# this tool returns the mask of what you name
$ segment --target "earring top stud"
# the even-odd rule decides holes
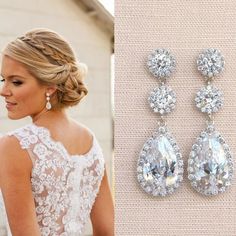
[[[147,66],[152,75],[157,78],[162,79],[162,78],[169,77],[174,70],[176,65],[174,57],[172,56],[168,50],[164,49],[155,49],[148,57]]]
[[[224,69],[224,67],[225,63],[224,58],[220,51],[217,49],[211,48],[203,51],[199,56],[197,60],[197,67],[201,74],[207,79],[212,78],[216,76],[221,73]]]

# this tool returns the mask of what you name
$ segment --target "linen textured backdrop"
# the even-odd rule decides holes
[[[236,236],[236,182],[235,177],[230,189],[224,194],[213,197],[205,197],[199,194],[192,189],[187,179],[186,166],[191,147],[196,138],[205,127],[205,116],[195,108],[194,99],[196,92],[205,85],[201,76],[196,67],[196,58],[202,50],[211,47],[219,49],[225,57],[226,64],[224,74],[214,81],[214,85],[224,92],[224,106],[215,116],[216,129],[221,133],[230,147],[236,159],[236,108],[235,97],[236,83],[235,79],[236,75],[236,1],[232,0],[225,1],[221,0],[191,0],[187,1],[153,0],[118,0],[116,4],[116,30],[115,34],[116,40],[115,50],[116,54],[115,95],[116,112],[115,125],[116,215],[116,235],[155,235],[162,236],[166,235],[211,236],[215,235],[230,236]],[[176,109],[167,118],[168,127],[177,141],[182,153],[185,165],[184,181],[179,189],[173,195],[163,198],[156,198],[146,195],[139,186],[136,179],[136,166],[140,150],[144,143],[156,128],[158,119],[157,115],[152,112],[147,101],[148,94],[153,88],[158,86],[156,79],[149,74],[145,66],[147,57],[152,50],[160,47],[170,49],[176,59],[177,65],[176,70],[167,83],[177,93],[177,100]]]

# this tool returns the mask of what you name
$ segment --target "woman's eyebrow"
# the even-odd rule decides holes
[[[10,79],[11,79],[15,77],[19,77],[24,79],[26,77],[21,76],[16,74],[17,75],[11,75],[6,78]],[[1,77],[4,78],[5,78],[2,74],[1,73]]]

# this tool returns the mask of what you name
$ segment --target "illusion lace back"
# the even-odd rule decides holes
[[[32,189],[35,202],[36,213],[42,236],[76,236],[81,234],[85,224],[88,221],[93,204],[98,193],[101,182],[104,172],[104,161],[101,149],[94,135],[93,136],[93,143],[89,152],[84,155],[70,155],[65,148],[62,143],[56,141],[51,138],[49,130],[43,127],[39,127],[33,124],[21,128],[7,134],[14,135],[18,139],[22,148],[27,150],[32,161],[33,165],[31,177]]]

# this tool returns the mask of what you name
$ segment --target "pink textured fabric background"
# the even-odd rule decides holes
[[[236,67],[236,0],[210,0],[206,1],[200,0],[177,1],[163,0],[118,0],[116,4],[115,52],[116,56],[115,67],[116,72],[115,77],[115,170],[116,192],[116,235],[153,235],[164,236],[169,235],[178,236],[182,235],[191,236],[236,236],[236,182],[235,177],[231,187],[226,193],[213,197],[205,197],[195,192],[191,187],[187,179],[186,166],[190,149],[196,138],[205,127],[205,116],[195,108],[194,101],[195,94],[205,83],[196,68],[196,59],[202,49],[213,47],[220,49],[226,60],[225,70],[221,77],[215,80],[214,85],[224,92],[224,106],[215,116],[216,129],[221,133],[230,147],[236,159]],[[184,181],[179,189],[173,195],[163,198],[156,198],[146,195],[139,186],[136,179],[136,165],[141,148],[147,139],[157,127],[157,117],[149,108],[147,100],[150,91],[159,84],[147,71],[145,65],[147,57],[152,50],[160,47],[170,49],[175,56],[177,64],[176,70],[168,83],[177,94],[177,108],[167,118],[168,126],[175,138],[182,151],[185,167]]]

